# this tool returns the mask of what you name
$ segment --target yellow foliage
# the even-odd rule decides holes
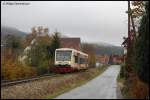
[[[144,10],[144,5],[145,1],[132,1],[132,7],[133,5],[132,14],[133,17],[138,17],[143,15],[145,11]]]
[[[38,43],[39,42],[45,44],[49,44],[50,46],[51,38],[47,35],[44,36],[40,37],[37,38]]]
[[[6,59],[8,60],[3,61],[5,60],[1,60],[1,74],[3,78],[3,79],[12,80],[18,79],[21,78],[27,78],[32,76],[36,76],[37,74],[37,72],[35,68],[27,66],[24,66],[20,63],[16,61],[15,62],[10,59]]]
[[[95,54],[89,54],[89,56],[88,60],[89,64],[91,67],[95,67],[96,62],[96,58]]]

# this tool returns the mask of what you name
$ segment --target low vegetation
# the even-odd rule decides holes
[[[6,35],[4,40],[5,44],[3,48],[1,48],[2,52],[1,53],[1,79],[6,80],[13,80],[23,78],[31,77],[39,75],[48,73],[49,70],[48,70],[50,66],[54,64],[54,57],[55,49],[58,48],[59,48],[59,33],[57,32],[50,36],[48,36],[48,29],[46,28],[39,27],[36,29],[37,28],[33,28],[31,33],[29,34],[23,39],[22,40],[18,37],[14,35]],[[30,50],[29,50],[25,52],[26,46],[31,47]],[[20,58],[24,57],[26,56],[25,60],[21,60],[20,62]],[[43,35],[44,36],[39,36],[39,35]],[[37,41],[32,41],[35,40]],[[42,33],[43,32],[45,33]]]
[[[54,34],[50,35],[48,35],[48,28],[38,27],[34,27],[31,32],[32,33],[28,34],[23,38],[21,38],[15,35],[11,34],[6,35],[3,42],[4,42],[5,46],[1,48],[2,52],[1,59],[1,78],[4,80],[14,80],[16,79],[30,77],[44,74],[49,73],[50,68],[54,65],[55,48],[56,49],[60,47],[60,40],[61,34],[58,32],[54,32]],[[89,59],[88,62],[89,66],[95,67],[96,60],[95,51],[93,46],[88,44],[86,44],[82,46],[82,48],[83,52],[87,53],[89,55]]]
[[[4,99],[39,99],[39,98],[43,99],[47,99],[54,98],[59,95],[81,85],[84,84],[98,75],[107,69],[107,66],[103,67],[97,68],[91,68],[85,71],[72,73],[70,74],[61,74],[56,76],[58,77],[53,77],[42,79],[40,80],[27,83],[19,84],[14,86],[4,87],[1,88],[1,98]]]
[[[123,96],[124,99],[134,99],[136,98],[141,99],[145,98],[143,99],[148,99],[149,97],[148,98],[149,94],[149,88],[148,84],[144,83],[146,82],[141,81],[137,75],[138,74],[132,73],[128,79],[125,78],[125,74],[128,74],[126,73],[124,67],[125,69],[125,65],[124,63],[121,67],[120,74],[119,74],[117,79],[118,81],[118,85],[121,90],[121,92]]]
[[[11,59],[7,59],[6,61],[2,61],[1,64],[1,78],[7,80],[14,80],[23,78],[27,78],[32,77],[37,75],[37,70],[33,67],[28,66],[24,66],[19,62],[15,61],[15,62]]]
[[[149,58],[148,60],[149,52],[149,2],[145,1],[133,1],[132,3],[132,7],[133,5],[135,9],[130,10],[132,11],[132,12],[128,14],[132,17],[136,15],[136,16],[141,17],[140,21],[140,25],[138,28],[138,33],[134,33],[139,35],[132,37],[134,38],[130,40],[130,43],[128,39],[127,54],[126,61],[124,65],[122,65],[122,66],[119,78],[119,82],[121,82],[123,87],[122,88],[122,93],[124,96],[124,98],[139,99],[148,99],[149,97]],[[135,15],[132,14],[136,13],[135,14]]]
[[[67,82],[64,83],[63,81],[60,86],[59,84],[56,89],[51,93],[49,94],[45,97],[43,98],[50,99],[55,98],[57,96],[64,93],[64,92],[68,92],[69,90],[73,90],[72,89],[80,86],[91,80],[95,77],[99,75],[103,72],[109,67],[107,66],[103,65],[105,66],[100,66],[102,67],[88,69],[88,71],[83,72],[77,75],[76,77],[68,79]]]

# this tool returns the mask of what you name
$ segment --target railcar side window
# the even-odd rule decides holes
[[[85,60],[87,59],[84,58],[79,58],[79,64],[85,64],[87,62]]]
[[[75,58],[75,63],[78,63],[78,56],[74,56]]]

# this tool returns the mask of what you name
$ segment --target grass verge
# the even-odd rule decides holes
[[[118,85],[119,89],[120,87],[121,93],[124,99],[145,99],[149,98],[149,85],[140,80],[140,79],[136,71],[134,70],[131,72],[130,73],[126,71],[125,67],[127,66],[124,64],[122,64],[121,67],[120,73],[117,78]],[[128,76],[126,79],[125,76]]]
[[[117,85],[121,92],[122,98],[123,99],[128,98],[127,93],[127,91],[125,87],[125,78],[120,76],[120,73],[117,78]]]
[[[89,69],[84,72],[79,73],[76,77],[73,78],[75,79],[72,79],[64,84],[62,85],[61,83],[61,86],[57,86],[56,90],[55,88],[53,92],[44,97],[44,99],[52,99],[58,96],[59,95],[69,91],[75,88],[85,84],[89,81],[91,80],[102,73],[103,72],[109,67],[107,66],[101,66],[103,67],[93,68]]]

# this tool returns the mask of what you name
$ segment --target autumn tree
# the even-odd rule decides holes
[[[132,9],[130,6],[130,1],[128,1],[128,12],[127,10],[128,16],[128,31],[127,46],[127,52],[128,50],[126,60],[126,65],[125,69],[127,73],[126,77],[127,79],[129,75],[133,73],[134,73],[135,67],[136,67],[135,62],[136,61],[135,58],[136,52],[135,54],[136,46],[135,48],[136,39],[138,34],[136,30],[136,29],[138,25],[137,25],[138,23],[135,24],[136,21],[140,19],[140,18],[144,13],[144,3],[146,2],[142,1],[132,1]]]
[[[29,44],[30,46],[31,41],[35,38],[36,38],[37,34],[37,31],[36,27],[34,27],[31,29],[31,33],[28,34],[25,38],[24,40],[23,38],[22,44],[25,49]]]
[[[125,67],[124,64],[121,71],[121,76],[126,76],[125,79],[126,77],[124,84],[124,89],[128,90],[127,91],[128,97],[138,99],[144,99],[149,98],[149,58],[148,60],[149,54],[149,2],[147,1],[133,1],[132,4],[133,8],[128,11],[128,15],[131,17],[128,19],[129,23],[129,27],[128,25],[129,32],[127,40],[127,56],[126,63]],[[135,24],[135,19],[137,19],[141,22]],[[130,4],[129,0],[128,2],[128,6]],[[131,22],[130,24],[130,20],[131,18]],[[132,26],[130,25],[131,23],[132,25]],[[140,27],[137,27],[138,25]],[[129,70],[130,68],[130,72]],[[137,28],[137,31],[136,29]],[[146,83],[148,84],[145,84]]]
[[[53,35],[49,36],[48,33],[48,28],[38,27],[34,34],[36,34],[36,37],[34,39],[36,40],[34,44],[32,45],[31,46],[31,51],[30,49],[27,55],[28,56],[26,60],[26,63],[31,66],[33,66],[37,68],[39,72],[39,74],[47,73],[49,66],[53,65],[54,64],[55,50],[55,49],[59,48],[59,34],[60,34],[59,32],[55,32]]]
[[[22,49],[21,41],[21,37],[20,37],[13,35],[7,35],[5,38],[5,42],[6,44],[4,48],[6,49],[5,53],[6,53],[5,57],[12,58],[15,60],[16,58],[17,60],[17,58],[20,53]]]
[[[19,61],[19,59],[18,59],[20,54],[23,52],[22,43],[21,39],[23,38],[13,35],[7,35],[5,38],[5,46],[2,48],[5,49],[4,52],[5,53],[3,57],[1,57],[1,78],[4,79],[12,80],[21,78],[25,78],[33,76],[37,75],[36,74],[36,70],[34,68],[27,66],[22,65]]]
[[[133,65],[132,67],[133,67],[135,72],[137,72],[139,76],[143,81],[148,82],[150,81],[148,80],[149,74],[149,70],[147,66],[149,66],[148,56],[149,54],[149,10],[148,12],[149,6],[149,2],[143,1],[132,1],[132,5],[133,7],[130,11],[129,13],[131,17],[132,29],[132,31],[130,31],[130,38],[132,43],[130,44],[131,46],[129,50],[127,51],[130,52],[131,52],[131,57],[128,57],[128,62],[126,63],[129,63]],[[139,19],[140,21],[139,26],[137,31],[136,32],[135,27],[138,25],[135,25],[135,20],[133,19]],[[130,59],[130,63],[129,61]]]
[[[50,59],[51,57],[50,61],[50,64],[54,65],[52,64],[54,64],[55,50],[60,47],[60,33],[56,31],[57,32],[53,32],[55,33],[50,37],[52,38],[51,41],[50,47],[48,49],[50,53]]]
[[[49,66],[49,62],[48,64],[50,58],[50,54],[47,48],[50,46],[50,39],[48,35],[47,36],[39,37],[36,42],[36,46],[35,44],[28,53],[27,57],[28,55],[28,58],[26,60],[27,64],[34,67],[38,69],[39,73],[39,74],[46,73],[47,71],[47,67]]]
[[[88,54],[88,63],[90,67],[95,67],[96,62],[96,58],[95,49],[93,45],[91,44],[86,43],[82,43],[81,47],[82,45],[82,51]]]

